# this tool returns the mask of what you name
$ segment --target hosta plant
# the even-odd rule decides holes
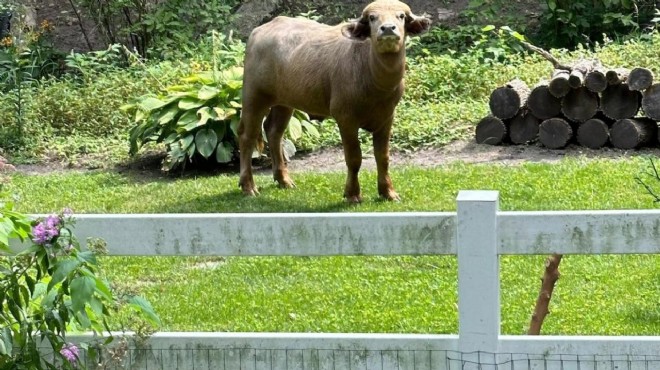
[[[167,150],[167,156],[163,162],[163,170],[168,171],[197,158],[212,159],[219,163],[228,163],[235,159],[238,151],[238,125],[240,120],[242,77],[242,67],[232,67],[222,71],[204,71],[195,73],[182,80],[180,84],[166,88],[165,93],[159,96],[149,95],[141,97],[134,103],[122,107],[125,111],[135,114],[135,126],[129,130],[130,154],[135,155],[142,146],[148,142],[165,143]],[[306,114],[297,111],[291,119],[287,132],[289,140],[285,140],[284,149],[289,156],[295,153],[295,145],[291,142],[300,139],[305,131],[312,135],[318,135],[318,131]],[[253,155],[260,155],[260,149]]]

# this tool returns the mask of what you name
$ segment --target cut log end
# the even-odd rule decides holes
[[[605,74],[599,70],[595,70],[588,73],[585,79],[585,86],[591,91],[597,93],[603,92],[607,88],[608,84]]]
[[[653,73],[648,69],[639,67],[633,69],[630,73],[627,82],[630,89],[634,91],[642,91],[650,87],[653,83]]]
[[[642,100],[642,108],[644,111],[645,115],[657,121],[660,121],[660,83],[656,83],[650,87],[644,92]]]
[[[509,124],[509,137],[512,143],[517,144],[525,144],[533,141],[537,139],[539,131],[540,120],[526,110],[521,112],[513,118]]]
[[[599,100],[597,94],[588,90],[585,86],[580,88],[574,89],[562,99],[562,113],[571,120],[579,122],[583,122],[595,116],[598,110]]]
[[[476,142],[480,144],[498,145],[505,141],[507,134],[507,130],[506,126],[502,120],[493,116],[487,116],[478,123],[475,130]]]
[[[623,68],[619,68],[615,69],[609,70],[606,73],[606,79],[609,85],[617,85],[626,82],[629,74],[630,70]]]
[[[569,82],[569,72],[565,70],[554,70],[552,78],[548,86],[549,91],[554,97],[560,98],[568,94],[571,89]]]
[[[552,149],[560,149],[565,147],[569,143],[573,136],[573,130],[570,124],[565,120],[561,118],[551,118],[542,122],[539,128],[539,142],[546,147]]]
[[[489,101],[489,106],[492,114],[501,119],[508,119],[513,118],[526,103],[530,91],[526,84],[522,81],[517,79],[509,82],[505,85],[494,90],[491,94]]]
[[[619,84],[617,85],[611,85],[601,94],[601,110],[606,116],[614,120],[634,117],[638,112],[640,107],[641,95],[638,91],[631,91],[627,84]]]
[[[548,85],[539,85],[532,90],[527,101],[527,106],[533,115],[542,120],[549,119],[558,116],[561,112],[561,99],[553,95],[550,91]]]
[[[658,125],[654,120],[647,118],[636,118],[634,119],[620,119],[615,122],[610,131],[610,139],[614,147],[622,149],[636,149],[644,146],[648,146],[656,143],[658,135]]]
[[[606,122],[600,119],[594,118],[588,120],[580,125],[577,132],[577,142],[581,145],[591,149],[598,149],[603,147],[609,142],[609,128]]]

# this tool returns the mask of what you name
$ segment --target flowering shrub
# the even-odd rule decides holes
[[[96,347],[86,343],[75,344],[67,342],[67,333],[74,331],[90,331],[100,334],[108,329],[108,317],[125,303],[154,327],[160,325],[159,319],[148,302],[141,297],[133,297],[122,301],[115,297],[108,282],[101,277],[97,255],[104,252],[101,248],[82,250],[72,231],[74,221],[70,210],[33,221],[13,210],[13,202],[0,203],[0,252],[10,252],[9,239],[14,238],[32,242],[28,248],[17,254],[0,258],[0,369],[79,369],[85,366],[80,361],[81,350],[87,350],[87,357],[94,361],[99,354]]]

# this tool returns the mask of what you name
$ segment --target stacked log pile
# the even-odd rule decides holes
[[[529,88],[522,80],[516,79],[494,90],[490,97],[489,104],[491,114],[481,120],[476,126],[476,142],[495,145],[507,142],[514,144],[524,144],[536,141],[551,149],[560,149],[572,142],[595,150],[609,144],[620,149],[631,149],[658,145],[658,122],[660,118],[660,83],[654,83],[653,73],[648,69],[640,67],[632,69],[606,69],[598,61],[586,60],[569,67],[555,63],[555,69],[549,79]]]

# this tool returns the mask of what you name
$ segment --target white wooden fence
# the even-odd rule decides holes
[[[498,193],[494,191],[461,191],[457,199],[457,212],[275,214],[177,214],[77,215],[76,235],[83,241],[88,237],[104,238],[112,255],[242,256],[407,255],[458,255],[459,335],[376,334],[278,333],[226,333],[160,332],[149,338],[146,343],[131,350],[124,366],[131,369],[405,369],[452,369],[637,370],[660,369],[660,336],[609,337],[603,336],[513,336],[500,334],[499,256],[537,254],[660,254],[660,211],[499,212]],[[74,340],[88,340],[87,335]]]

